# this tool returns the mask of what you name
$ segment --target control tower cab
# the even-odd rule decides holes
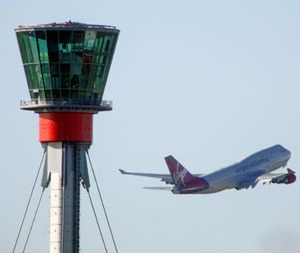
[[[52,108],[64,108],[64,110],[75,108],[89,109],[93,111],[111,110],[110,102],[102,101],[103,95],[117,41],[119,32],[115,27],[67,22],[68,23],[56,23],[41,25],[20,26],[15,30],[16,32],[28,85],[31,101],[28,102],[22,101],[21,108],[24,109],[38,111],[48,111]]]
[[[62,133],[49,132],[49,119],[51,122],[51,129],[55,125],[56,128],[63,128],[66,122],[68,128],[92,128],[92,114],[102,111],[107,111],[112,110],[112,102],[108,101],[102,100],[103,95],[114,53],[119,33],[119,30],[112,26],[94,25],[70,22],[64,23],[55,23],[40,25],[36,25],[20,26],[15,29],[21,54],[31,100],[29,101],[21,101],[21,109],[34,111],[40,114],[40,132],[39,137],[41,142],[54,141],[86,141],[91,142],[92,131],[84,133],[87,137],[90,136],[87,140],[76,137],[76,133]],[[61,136],[61,140],[59,139],[57,135]],[[64,115],[60,113],[65,111]],[[69,136],[73,135],[75,139]]]

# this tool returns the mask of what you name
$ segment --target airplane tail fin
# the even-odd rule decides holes
[[[165,160],[169,169],[171,175],[174,181],[175,185],[184,185],[189,183],[198,177],[196,177],[191,174],[184,166],[177,161],[172,155],[165,157]]]

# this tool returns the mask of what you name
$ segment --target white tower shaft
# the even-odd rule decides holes
[[[89,182],[85,155],[85,151],[88,147],[85,145],[80,143],[56,142],[49,142],[47,145],[47,153],[42,184],[43,187],[47,187],[50,183],[50,253],[75,253],[79,252],[79,221],[80,199],[80,181],[82,180],[84,186],[89,188]]]

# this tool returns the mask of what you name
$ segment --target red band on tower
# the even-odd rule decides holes
[[[92,143],[93,131],[93,114],[89,113],[67,112],[49,112],[45,113],[39,113],[39,142],[61,142],[65,141],[70,142],[85,142]]]

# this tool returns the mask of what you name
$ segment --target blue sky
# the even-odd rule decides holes
[[[201,251],[209,253],[220,252],[269,253],[280,252],[297,253],[300,246],[300,223],[299,182],[289,186],[283,185],[257,186],[254,190],[240,191],[231,190],[212,195],[176,196],[170,193],[144,190],[141,186],[161,186],[157,180],[121,176],[116,169],[120,168],[142,172],[168,173],[163,157],[172,154],[194,173],[206,173],[233,163],[256,151],[278,143],[291,150],[292,156],[288,166],[299,173],[300,153],[299,131],[300,127],[299,72],[300,66],[299,1],[186,1],[182,2],[166,1],[50,1],[44,2],[33,0],[23,1],[5,0],[0,2],[1,40],[2,49],[0,67],[2,80],[1,113],[1,165],[2,179],[0,200],[2,204],[0,219],[0,252],[11,251],[38,165],[42,155],[42,149],[37,140],[37,115],[19,110],[19,100],[29,98],[23,69],[14,30],[18,25],[27,24],[73,21],[95,24],[116,25],[121,31],[104,97],[114,101],[114,111],[96,115],[94,119],[94,141],[90,153],[100,183],[120,252],[174,252]],[[102,252],[103,248],[86,194],[82,191],[81,230],[81,252]],[[48,252],[48,239],[49,195],[47,190],[28,247],[28,252]],[[96,200],[95,184],[91,186],[92,196]],[[102,223],[100,204],[98,200],[96,204]],[[108,231],[103,222],[103,229],[108,241]],[[41,189],[37,188],[34,204]],[[26,229],[32,216],[32,207]],[[21,246],[24,241],[24,234],[21,238]],[[114,249],[109,241],[109,248]]]

